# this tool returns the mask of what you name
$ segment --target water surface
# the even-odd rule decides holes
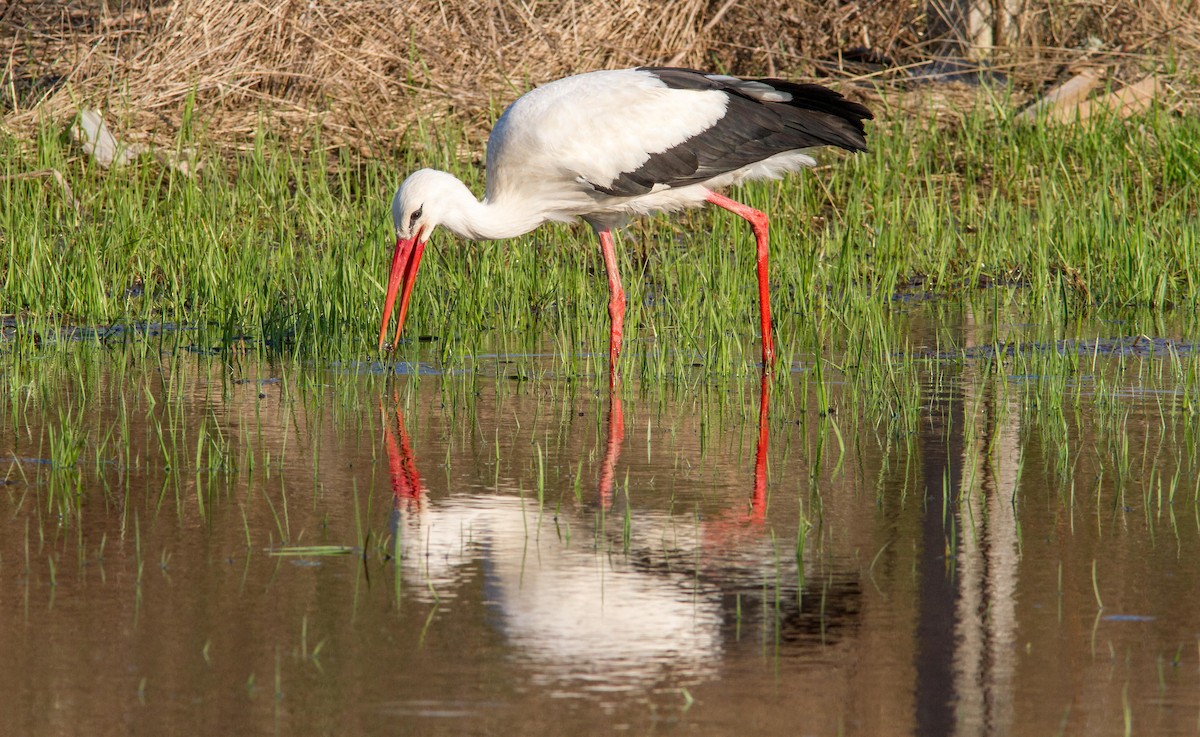
[[[913,305],[892,368],[873,375],[844,356],[802,356],[773,379],[697,377],[692,385],[629,382],[610,398],[605,382],[556,380],[554,355],[488,358],[453,372],[440,372],[432,347],[410,363],[320,365],[163,349],[87,348],[9,356],[9,390],[3,405],[0,565],[0,705],[14,733],[565,734],[681,732],[700,734],[1195,734],[1200,728],[1200,621],[1195,613],[1198,543],[1195,365],[1185,336],[1168,328],[1143,338],[1121,323],[1096,323],[1067,336]],[[533,381],[512,381],[503,359],[525,366]]]

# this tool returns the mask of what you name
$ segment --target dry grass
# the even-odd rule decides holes
[[[184,124],[189,108],[209,139],[244,145],[263,127],[287,139],[300,140],[319,130],[324,141],[380,154],[396,147],[414,120],[454,115],[479,128],[507,102],[532,85],[583,70],[644,64],[675,64],[724,69],[746,74],[812,75],[831,54],[857,46],[875,49],[900,66],[924,59],[925,1],[866,0],[839,4],[808,0],[763,0],[749,4],[718,0],[507,0],[420,2],[412,0],[255,0],[233,3],[218,0],[25,2],[0,0],[0,50],[4,55],[4,125],[28,132],[42,118],[65,122],[81,104],[105,109],[124,138],[170,138]],[[991,61],[1033,87],[1068,64],[1085,60],[1120,69],[1154,65],[1168,49],[1184,60],[1200,58],[1200,0],[1120,0],[1106,3],[1027,0],[1012,48],[996,50]]]

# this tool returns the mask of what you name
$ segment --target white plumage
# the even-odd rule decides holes
[[[707,130],[725,114],[727,97],[719,92],[669,88],[652,75],[635,70],[598,71],[555,81],[522,96],[503,113],[489,136],[487,156],[488,181],[485,202],[506,208],[537,207],[552,220],[572,221],[582,214],[601,217],[609,212],[645,213],[704,201],[694,187],[677,190],[663,186],[655,193],[634,198],[608,196],[595,189],[594,185],[609,186],[621,172],[636,170],[651,157]]]

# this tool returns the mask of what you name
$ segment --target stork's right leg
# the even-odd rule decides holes
[[[757,244],[757,268],[760,303],[760,320],[762,340],[762,352],[763,372],[772,370],[775,357],[775,352],[772,335],[772,325],[768,281],[768,218],[764,213],[715,192],[708,192],[707,201],[740,216],[751,224]]]
[[[610,294],[609,308],[610,320],[610,388],[615,385],[617,364],[621,348],[623,328],[623,320],[626,306],[625,295],[621,285],[614,247],[614,240],[610,229],[598,230],[602,253],[608,278]]]

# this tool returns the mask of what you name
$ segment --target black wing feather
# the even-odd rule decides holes
[[[647,193],[657,184],[678,187],[698,183],[787,151],[831,144],[851,151],[866,151],[864,120],[874,117],[863,105],[848,100],[838,93],[820,85],[795,83],[773,78],[746,80],[763,84],[778,92],[791,95],[788,101],[761,100],[732,81],[714,79],[696,70],[665,67],[644,67],[638,69],[655,75],[670,88],[721,91],[729,97],[725,115],[706,131],[665,151],[653,154],[636,170],[622,173],[606,186],[593,185],[598,191],[615,196],[634,196]]]

